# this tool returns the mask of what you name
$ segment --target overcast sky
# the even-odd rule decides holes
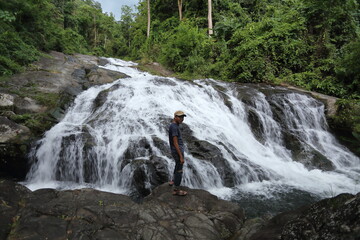
[[[104,13],[106,12],[108,13],[112,12],[114,15],[116,20],[120,20],[121,14],[121,8],[123,5],[127,5],[132,7],[135,11],[135,6],[138,4],[139,0],[94,0],[101,4],[101,7]]]

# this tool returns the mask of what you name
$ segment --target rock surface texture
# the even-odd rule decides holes
[[[2,213],[0,217],[1,222],[0,239],[144,239],[160,240],[169,239],[228,239],[232,236],[241,228],[245,218],[242,210],[237,204],[221,200],[207,192],[202,190],[187,189],[189,196],[173,196],[170,187],[166,184],[160,186],[156,189],[141,203],[135,203],[127,196],[87,189],[68,191],[58,191],[50,189],[45,189],[31,192],[22,186],[8,181],[1,181],[0,186],[0,208]]]
[[[140,203],[133,202],[129,196],[88,189],[61,191],[50,189],[43,189],[32,192],[23,186],[8,180],[0,180],[0,239],[96,239],[177,240],[220,239],[243,240],[290,239],[355,240],[360,238],[360,193],[356,195],[344,194],[309,205],[290,212],[282,213],[272,218],[263,218],[245,219],[244,211],[238,204],[222,200],[204,190],[186,189],[190,193],[186,196],[173,196],[170,188],[166,183],[158,187]]]

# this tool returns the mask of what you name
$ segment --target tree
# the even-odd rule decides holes
[[[182,19],[182,0],[178,0],[178,4],[179,18],[181,22]]]
[[[150,0],[147,0],[147,20],[148,18],[147,23],[147,38],[149,38],[150,34],[150,27],[151,21],[151,17],[150,12],[151,14],[150,9]]]
[[[208,32],[210,36],[213,35],[213,29],[212,14],[212,0],[208,0],[208,29],[209,27]]]

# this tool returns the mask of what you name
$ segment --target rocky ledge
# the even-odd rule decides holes
[[[135,203],[128,196],[98,191],[91,189],[86,189],[67,191],[58,191],[51,189],[45,189],[32,192],[22,186],[9,181],[1,181],[0,186],[0,208],[2,213],[0,217],[0,239],[145,239],[204,239],[209,240],[227,239],[233,235],[241,228],[245,218],[242,210],[237,204],[221,200],[207,192],[202,190],[187,189],[189,196],[172,196],[171,187],[165,184],[158,187],[141,203]]]
[[[339,239],[354,240],[360,238],[360,195],[342,194],[336,197],[324,200],[291,212],[283,213],[268,220],[258,218],[246,220],[242,209],[238,204],[222,200],[203,190],[185,189],[190,193],[186,196],[172,196],[170,188],[166,183],[158,187],[140,203],[133,202],[128,196],[89,189],[62,191],[50,189],[43,189],[32,192],[23,186],[8,180],[0,180],[0,239],[136,239],[149,240],[198,239],[215,240],[224,239],[239,240],[250,239],[254,240],[277,239]]]

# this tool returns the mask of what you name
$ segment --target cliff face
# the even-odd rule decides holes
[[[8,79],[2,79],[0,83],[0,131],[1,135],[0,140],[0,176],[21,179],[25,177],[28,168],[27,157],[31,142],[40,137],[46,130],[59,121],[77,94],[92,86],[111,82],[117,79],[126,77],[126,75],[97,67],[106,64],[106,60],[94,56],[78,55],[70,56],[57,52],[51,52],[49,55],[45,56],[39,61],[34,63],[26,72],[12,76]]]

